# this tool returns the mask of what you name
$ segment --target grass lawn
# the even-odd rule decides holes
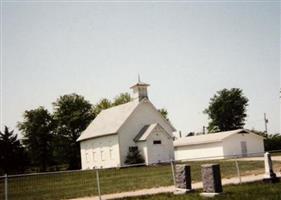
[[[271,156],[281,156],[281,152],[273,152],[272,151]]]
[[[223,188],[224,192],[220,195],[209,199],[216,200],[280,200],[281,198],[281,193],[280,189],[281,187],[281,183],[273,184],[265,184],[261,182],[246,184],[238,185],[234,185],[224,186]],[[202,197],[198,194],[202,191],[200,190],[184,195],[174,195],[171,193],[147,196],[136,197],[124,198],[122,200],[163,200],[169,199],[178,200],[205,200],[209,198],[206,198]]]
[[[9,199],[34,200],[54,200],[97,195],[96,178],[96,173],[93,169],[88,171],[67,172],[52,174],[36,175],[20,177],[9,178],[8,183]],[[114,193],[155,187],[172,185],[173,182],[170,165],[158,165],[160,166],[139,167],[135,167],[119,169],[109,169],[99,170],[101,190],[102,194]],[[200,162],[188,162],[191,166],[192,180],[196,182],[201,180],[201,169],[200,165],[206,163],[219,163],[221,167],[222,178],[228,178],[236,176],[236,172],[235,163],[232,161],[212,161]],[[240,171],[241,175],[245,175],[263,173],[264,169],[264,165],[263,161],[239,161]],[[4,180],[0,178],[0,200],[4,199]]]

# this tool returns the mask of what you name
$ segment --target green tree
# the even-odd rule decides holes
[[[125,162],[125,164],[129,165],[134,164],[144,163],[144,160],[138,149],[138,147],[134,146],[133,147],[129,147],[129,149]]]
[[[53,119],[50,113],[43,107],[38,108],[33,110],[25,111],[24,114],[24,121],[18,123],[18,127],[24,136],[24,140],[23,141],[27,149],[32,164],[39,167],[41,171],[46,171],[47,167],[48,166],[53,164],[53,156],[52,145],[54,134],[53,129],[54,131],[54,126]]]
[[[267,151],[280,150],[281,144],[281,135],[280,133],[270,134],[263,132],[265,131],[260,131],[253,129],[250,131],[252,132],[263,137],[264,137],[264,145],[265,151]]]
[[[94,107],[94,111],[95,115],[98,115],[101,111],[112,107],[115,106],[130,102],[132,99],[129,93],[122,93],[115,97],[113,101],[108,100],[110,99],[105,98],[101,99]]]
[[[275,133],[277,134],[268,134],[264,141],[265,149],[265,151],[280,150],[281,144],[281,134]]]
[[[60,157],[58,160],[67,162],[69,166],[69,169],[80,169],[80,145],[76,141],[81,134],[82,131],[86,129],[89,124],[95,117],[95,115],[93,111],[92,106],[90,102],[84,99],[84,97],[77,94],[67,94],[69,95],[64,95],[58,98],[56,102],[53,103],[54,109],[54,117],[56,124],[57,142],[60,143],[55,145],[58,147],[56,155]]]
[[[102,110],[110,108],[114,106],[116,106],[127,103],[133,100],[129,93],[122,93],[117,96],[116,96],[112,102],[109,100],[105,98],[101,99],[94,107],[94,112],[97,116]],[[163,108],[162,108],[158,110],[162,115],[165,119],[169,120],[168,117],[168,113],[167,109]]]
[[[18,139],[16,134],[13,133],[13,131],[9,131],[8,127],[6,125],[3,132],[0,131],[0,153],[1,151],[0,158],[0,170],[4,173],[12,173],[23,172],[28,163],[28,159],[25,151],[23,147]]]
[[[229,90],[227,88],[217,92],[211,99],[208,108],[204,110],[204,113],[207,114],[210,120],[208,128],[208,132],[225,131],[232,130],[240,128],[243,128],[246,116],[246,108],[248,105],[248,100],[243,94],[242,90],[237,88],[233,88]]]
[[[114,106],[130,102],[132,99],[129,93],[122,93],[116,97],[115,98],[113,102],[113,104]]]
[[[109,100],[105,98],[102,99],[98,102],[100,103],[97,103],[94,107],[94,111],[95,115],[98,115],[102,110],[107,109],[113,106],[113,105],[110,100]]]
[[[162,108],[158,110],[165,119],[169,121],[168,117],[168,113],[167,109],[163,108]]]

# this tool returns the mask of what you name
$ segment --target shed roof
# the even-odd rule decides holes
[[[77,140],[78,141],[80,141],[96,137],[107,135],[115,134],[117,133],[119,129],[139,104],[134,101],[132,101],[127,103],[120,105],[101,111],[101,112],[90,124]]]
[[[246,133],[246,134],[253,133],[248,130],[244,129],[238,129],[236,130],[228,131],[202,135],[195,136],[191,136],[180,139],[174,141],[174,145],[175,147],[180,146],[184,146],[200,144],[210,143],[222,141],[222,140],[235,134]]]

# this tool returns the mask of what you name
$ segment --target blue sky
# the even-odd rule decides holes
[[[2,91],[1,126],[6,125],[14,129],[18,121],[22,121],[22,115],[25,110],[32,109],[42,105],[52,111],[51,104],[61,95],[75,92],[82,95],[93,104],[104,97],[112,98],[122,92],[130,92],[129,87],[136,82],[138,73],[143,81],[151,84],[149,91],[150,100],[159,108],[165,107],[169,113],[169,117],[176,128],[182,132],[201,131],[203,126],[208,124],[208,118],[202,111],[207,107],[210,99],[219,89],[236,87],[241,88],[249,99],[246,128],[264,130],[263,113],[267,113],[269,121],[268,128],[271,133],[280,132],[280,2],[232,2],[227,3],[219,2],[169,2],[103,2],[66,3],[58,2],[7,2],[3,2],[2,25]]]

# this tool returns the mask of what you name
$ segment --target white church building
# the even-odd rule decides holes
[[[95,167],[100,168],[120,167],[125,165],[125,161],[130,147],[138,147],[139,150],[147,165],[153,163],[166,162],[174,158],[173,139],[173,133],[175,129],[170,122],[165,119],[150,101],[148,97],[147,90],[148,84],[147,84],[140,81],[131,87],[133,91],[133,101],[104,110],[95,118],[77,140],[80,142],[81,156],[82,169],[91,169]]]

